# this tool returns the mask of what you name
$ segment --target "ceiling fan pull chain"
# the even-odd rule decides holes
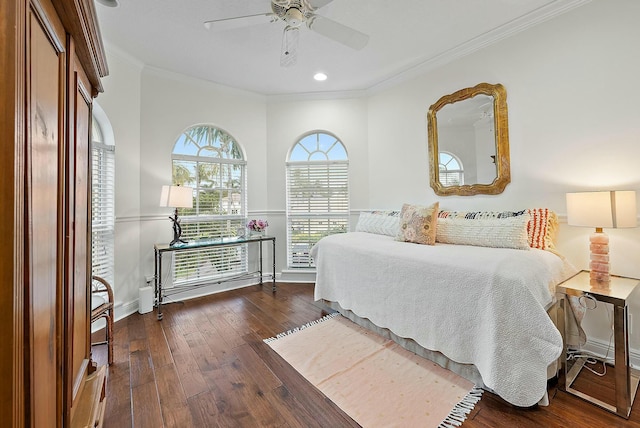
[[[289,67],[295,65],[297,61],[297,49],[299,37],[299,27],[286,26],[283,33],[281,56],[280,61],[280,65],[284,67]]]

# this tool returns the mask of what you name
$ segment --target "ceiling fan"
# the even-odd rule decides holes
[[[204,24],[207,29],[219,31],[245,27],[266,22],[277,22],[281,20],[286,24],[283,34],[280,63],[285,68],[293,65],[297,62],[297,51],[299,36],[299,30],[303,23],[311,30],[328,38],[354,49],[359,50],[365,47],[369,40],[369,36],[354,29],[322,16],[314,13],[319,9],[333,1],[334,0],[270,0],[270,10],[263,13],[206,21]]]

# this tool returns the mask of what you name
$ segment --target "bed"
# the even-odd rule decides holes
[[[398,241],[394,233],[398,226],[389,233],[371,233],[370,229],[359,227],[358,231],[324,237],[311,250],[317,268],[315,299],[323,301],[358,323],[383,333],[410,349],[452,370],[492,391],[516,406],[532,406],[546,397],[548,367],[554,365],[563,350],[563,339],[548,312],[555,307],[555,285],[577,272],[565,259],[549,249],[530,248],[520,249],[435,242],[431,246]],[[483,223],[467,222],[476,228]]]

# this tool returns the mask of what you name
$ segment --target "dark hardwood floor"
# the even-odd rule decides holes
[[[114,361],[108,373],[105,427],[344,427],[359,426],[311,385],[261,341],[327,314],[327,308],[313,301],[313,284],[278,283],[278,292],[272,295],[271,288],[254,286],[179,303],[163,305],[164,319],[157,322],[155,312],[143,315],[135,314],[115,323]],[[640,427],[640,409],[634,408],[628,421],[551,386],[551,406],[526,409],[515,408],[487,391],[463,425],[467,428],[506,427]],[[106,345],[93,346],[94,359],[100,364],[106,363]],[[609,386],[596,383],[598,390]]]

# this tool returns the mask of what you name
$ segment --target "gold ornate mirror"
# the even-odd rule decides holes
[[[430,183],[436,194],[442,196],[452,195],[467,196],[479,194],[489,194],[493,195],[501,193],[510,181],[510,167],[506,91],[501,84],[482,83],[470,88],[466,88],[449,95],[445,95],[428,109],[428,138],[430,165]]]

